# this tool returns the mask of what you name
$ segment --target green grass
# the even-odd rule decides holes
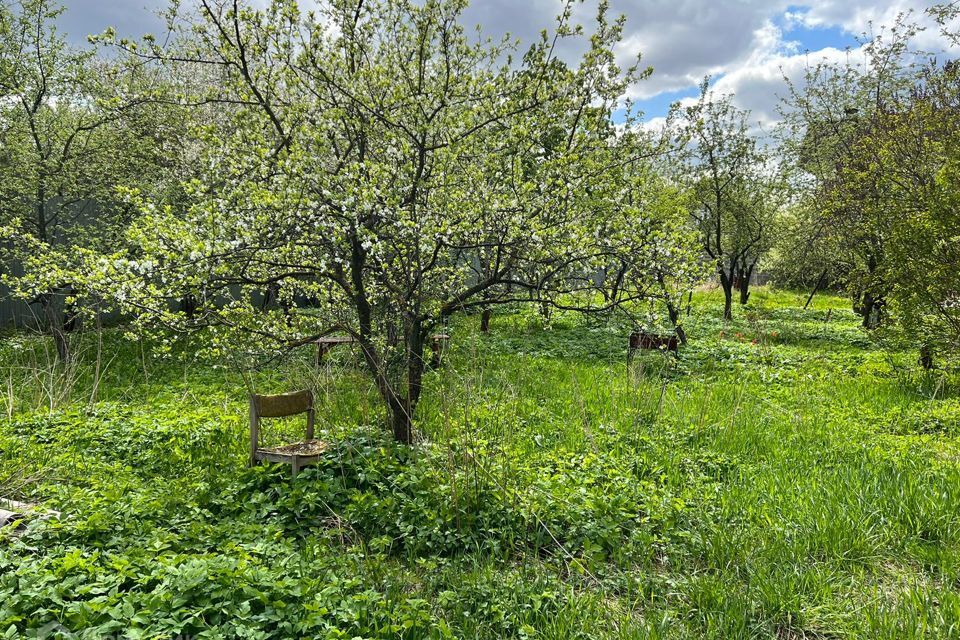
[[[50,365],[50,345],[38,338],[10,336],[0,345],[0,495],[43,502],[62,513],[61,519],[35,523],[19,538],[0,532],[0,637],[44,637],[61,628],[82,637],[343,638],[960,638],[960,379],[955,370],[920,373],[914,353],[873,342],[841,299],[821,296],[804,312],[804,295],[761,290],[724,325],[716,293],[698,293],[688,328],[692,341],[677,360],[651,353],[625,366],[626,326],[560,314],[548,327],[528,312],[497,313],[489,335],[476,334],[476,317],[452,326],[453,347],[445,369],[429,374],[417,426],[422,441],[414,448],[394,446],[378,427],[381,407],[349,348],[333,352],[329,365],[316,372],[307,353],[253,376],[257,391],[274,392],[310,385],[321,399],[318,428],[333,445],[322,462],[292,481],[281,467],[246,468],[246,384],[228,368],[188,362],[186,345],[165,360],[150,355],[148,347],[107,331],[98,375],[93,334],[82,344],[80,363],[67,372]],[[266,426],[276,441],[297,437],[298,422]]]

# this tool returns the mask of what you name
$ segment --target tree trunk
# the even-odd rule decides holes
[[[663,273],[658,273],[658,280],[665,305],[668,311],[668,315],[676,335],[682,344],[686,345],[687,341],[685,333],[680,318],[682,308],[676,305],[667,287]],[[682,306],[682,295],[678,302]]]
[[[485,333],[489,332],[489,328],[492,311],[488,308],[484,308],[481,314],[480,331]]]
[[[882,300],[874,296],[871,291],[865,291],[861,298],[860,305],[855,305],[854,309],[862,318],[862,324],[863,328],[872,330],[877,328],[880,323],[880,316],[882,305]]]
[[[404,323],[404,342],[397,346],[402,347],[403,367],[405,378],[400,385],[393,385],[383,372],[373,372],[377,377],[378,387],[385,402],[387,413],[387,427],[392,433],[396,441],[403,444],[413,444],[413,419],[422,391],[422,378],[426,364],[424,360],[424,346],[426,339],[421,320],[414,319]],[[405,388],[405,393],[398,390],[401,385]]]
[[[824,269],[819,278],[814,288],[809,295],[803,308],[805,310],[808,308],[814,296],[822,286],[827,275],[828,270]]]
[[[920,356],[919,361],[924,370],[932,370],[934,367],[933,350],[931,346],[927,344],[923,344],[920,349]]]
[[[869,318],[869,324],[871,329],[875,329],[879,327],[883,318],[884,301],[880,298],[875,298],[873,306],[873,310]]]
[[[733,278],[729,276],[722,270],[720,273],[720,280],[724,295],[724,306],[723,319],[726,321],[732,320],[732,300]]]
[[[63,331],[67,334],[75,332],[80,326],[80,313],[75,303],[65,304],[65,306],[63,314]]]
[[[75,332],[80,326],[80,311],[75,301],[67,302],[66,297],[64,303],[62,325],[64,334],[69,334]],[[72,297],[76,293],[74,288],[71,286],[65,290],[65,296]]]
[[[740,269],[740,304],[747,304],[747,301],[750,300],[750,280],[753,276],[753,268],[757,265],[754,263],[744,269]]]
[[[867,265],[869,278],[864,289],[859,307],[855,306],[854,309],[862,318],[862,326],[867,329],[876,329],[880,324],[882,308],[884,305],[882,290],[880,296],[874,293],[874,288],[877,283],[876,274],[878,270],[878,261],[874,255],[870,255]]]
[[[687,338],[682,325],[680,322],[680,311],[668,297],[666,304],[669,318],[674,328],[675,333],[680,342],[685,346],[687,343]]]
[[[392,434],[396,441],[405,444],[411,444],[413,440],[413,418],[422,388],[422,374],[424,367],[421,355],[414,355],[405,349],[404,353],[407,358],[405,380],[396,385],[390,380],[385,371],[378,369],[369,358],[367,360],[375,379],[386,410],[386,427]],[[406,394],[401,392],[401,387],[405,387]],[[361,348],[367,349],[361,340]]]
[[[389,426],[393,434],[395,440],[403,444],[411,444],[413,440],[413,422],[412,409],[408,400],[400,397],[394,397],[388,401],[388,416]]]
[[[419,400],[422,387],[424,333],[421,320],[415,317],[408,317],[404,323],[404,343],[400,352],[404,364],[406,394],[402,395],[398,386],[394,385],[389,372],[390,349],[398,349],[396,332],[391,322],[387,324],[387,353],[379,353],[373,340],[374,328],[373,314],[374,310],[366,294],[363,277],[366,259],[365,251],[355,232],[351,236],[351,280],[354,290],[354,300],[359,328],[358,340],[367,366],[374,379],[386,409],[386,426],[392,433],[396,441],[406,444],[413,443],[413,414]]]
[[[194,318],[198,309],[198,301],[196,296],[191,293],[186,293],[181,299],[179,305],[179,310],[186,318],[190,319]]]
[[[260,308],[261,312],[265,312],[278,302],[279,294],[279,283],[271,283],[266,286]]]
[[[64,330],[64,317],[57,312],[55,301],[55,291],[38,296],[42,312],[46,319],[48,329],[54,340],[58,358],[61,362],[66,363],[69,359],[69,345]],[[49,242],[48,219],[46,213],[46,206],[47,200],[44,169],[41,165],[38,179],[35,208],[37,217],[36,221],[39,239],[45,244]]]
[[[57,310],[53,294],[45,294],[40,297],[40,302],[47,321],[48,328],[54,340],[58,359],[64,363],[68,362],[70,357],[68,340],[63,327],[63,316]]]
[[[540,314],[545,321],[549,322],[551,315],[551,309],[550,305],[547,301],[543,300],[540,303]]]

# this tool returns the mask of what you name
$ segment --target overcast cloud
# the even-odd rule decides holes
[[[784,89],[783,74],[799,80],[806,65],[819,59],[856,55],[856,36],[893,22],[898,14],[912,10],[918,18],[931,3],[920,0],[831,0],[789,1],[773,0],[611,0],[612,13],[626,15],[626,36],[617,53],[624,64],[641,54],[643,64],[654,67],[654,75],[631,90],[651,119],[663,114],[671,101],[691,96],[705,74],[713,75],[717,91],[735,93],[737,104],[752,111],[756,122],[768,122],[775,119],[777,102]],[[111,25],[122,35],[136,37],[163,29],[155,13],[166,4],[161,0],[66,0],[67,10],[60,25],[77,43]],[[508,33],[528,42],[543,29],[551,27],[560,8],[561,0],[474,0],[466,15],[467,22],[480,24],[488,35],[499,36]],[[933,27],[918,38],[917,46],[933,52],[944,52],[946,45]],[[588,25],[597,3],[589,0],[577,8],[577,19]]]

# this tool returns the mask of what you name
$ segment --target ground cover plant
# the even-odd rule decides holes
[[[697,292],[686,325],[690,340],[676,359],[651,352],[626,367],[627,323],[557,312],[548,322],[525,307],[496,313],[486,334],[471,315],[451,325],[452,347],[442,369],[427,372],[414,446],[399,444],[382,427],[382,406],[356,352],[342,347],[316,369],[309,349],[243,377],[226,365],[192,360],[188,342],[177,343],[165,357],[118,328],[86,335],[69,366],[57,362],[51,339],[21,335],[4,336],[0,430],[0,495],[42,503],[62,516],[0,534],[0,633],[7,637],[254,638],[943,638],[960,636],[960,379],[947,365],[928,373],[919,368],[916,351],[871,338],[842,299],[820,295],[804,310],[805,295],[757,289],[733,322],[724,322],[722,291]],[[291,480],[288,467],[247,468],[246,393],[283,391],[310,386],[319,397],[318,434],[332,445],[322,461]],[[271,423],[266,432],[278,442],[300,435],[294,420]]]

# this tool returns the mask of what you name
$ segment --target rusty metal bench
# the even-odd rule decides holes
[[[297,476],[302,467],[317,462],[328,447],[327,443],[314,439],[314,413],[313,394],[309,389],[285,394],[273,395],[250,394],[250,465],[255,466],[265,461],[287,464],[291,465],[293,478]],[[276,418],[296,415],[307,414],[306,438],[302,441],[272,448],[259,447],[261,418]]]
[[[664,350],[669,352],[678,353],[679,343],[678,337],[674,335],[667,336],[647,333],[643,331],[634,331],[629,335],[628,354],[628,362],[631,362],[637,350]]]

